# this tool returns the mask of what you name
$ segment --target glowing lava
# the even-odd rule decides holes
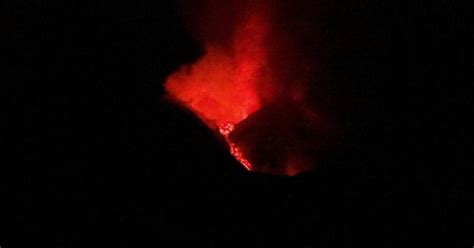
[[[252,166],[250,162],[246,159],[245,159],[243,154],[240,150],[235,143],[231,142],[229,138],[229,134],[233,131],[234,127],[235,126],[229,123],[220,127],[220,132],[225,138],[229,145],[231,154],[248,170],[250,171],[252,170]]]

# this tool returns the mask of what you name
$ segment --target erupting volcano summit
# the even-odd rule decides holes
[[[224,137],[228,144],[231,153],[247,170],[278,174],[293,175],[309,169],[314,166],[315,157],[321,147],[322,137],[326,126],[314,109],[305,102],[306,96],[304,80],[300,80],[302,73],[298,71],[289,71],[293,66],[281,66],[285,63],[292,63],[293,60],[281,61],[282,55],[292,54],[293,48],[287,41],[291,39],[281,37],[285,34],[273,21],[278,17],[272,9],[272,1],[267,0],[247,1],[234,0],[229,2],[207,0],[201,2],[198,13],[194,13],[192,27],[196,35],[200,40],[205,51],[204,55],[193,64],[185,65],[168,77],[165,86],[169,97],[192,111],[211,128]],[[287,80],[292,73],[299,75],[292,80]]]

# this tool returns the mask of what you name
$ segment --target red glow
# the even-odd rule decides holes
[[[228,142],[231,154],[248,170],[253,170],[250,162],[246,160],[238,147],[228,139],[228,135],[233,129],[234,125],[246,118],[262,106],[257,90],[258,85],[263,84],[265,79],[265,71],[267,67],[267,52],[264,44],[268,28],[266,17],[260,12],[252,12],[237,28],[234,34],[233,42],[229,48],[216,44],[206,44],[206,54],[196,63],[190,66],[185,66],[169,77],[166,83],[166,88],[169,94],[179,101],[183,103],[196,113],[208,126],[220,132]]]
[[[234,41],[230,49],[221,45],[207,44],[206,53],[198,62],[190,66],[185,66],[169,77],[166,83],[166,88],[169,94],[186,105],[191,109],[212,128],[216,129],[228,123],[235,124],[241,121],[261,107],[261,102],[256,91],[257,85],[262,83],[261,81],[266,65],[266,53],[264,45],[264,40],[267,27],[263,17],[253,14],[239,27],[234,35]]]
[[[271,18],[268,1],[262,0],[245,1],[244,0],[229,1],[239,7],[228,12],[236,15],[235,22],[224,21],[226,14],[216,12],[215,8],[207,9],[211,21],[204,21],[200,18],[196,18],[197,30],[205,30],[201,38],[206,53],[198,61],[190,65],[185,65],[168,77],[165,86],[169,96],[191,110],[212,129],[219,133],[227,141],[230,152],[247,170],[275,174],[294,175],[308,169],[314,165],[314,158],[321,139],[322,122],[317,118],[315,112],[304,103],[306,90],[302,85],[306,83],[305,78],[307,74],[304,69],[311,66],[307,63],[302,63],[293,53],[295,48],[293,43],[284,43],[281,36],[286,34],[284,30],[275,31],[276,27]],[[216,38],[212,35],[213,31],[226,33]],[[208,1],[217,4],[221,2]]]

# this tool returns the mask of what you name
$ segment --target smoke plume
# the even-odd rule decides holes
[[[191,3],[187,1],[182,3],[182,13],[190,30],[203,47],[204,55],[192,64],[182,65],[178,70],[168,77],[165,86],[169,97],[192,111],[212,129],[221,134],[228,144],[230,151],[248,170],[276,174],[293,175],[313,168],[317,163],[318,156],[328,142],[329,125],[318,113],[311,93],[313,84],[317,84],[315,74],[316,57],[305,54],[304,38],[305,30],[298,30],[300,17],[291,18],[286,11],[287,3],[273,0],[233,0],[229,1],[207,0],[198,0]]]

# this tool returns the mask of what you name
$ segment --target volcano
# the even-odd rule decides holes
[[[328,125],[320,116],[312,105],[307,103],[307,96],[304,85],[310,81],[300,80],[303,69],[291,72],[297,65],[289,60],[286,65],[276,59],[282,54],[291,54],[292,48],[291,43],[283,43],[283,33],[273,21],[279,17],[272,11],[270,1],[233,1],[227,6],[217,8],[214,1],[201,15],[210,16],[205,22],[200,18],[194,18],[198,23],[193,25],[200,38],[205,54],[192,64],[184,65],[168,77],[165,86],[169,98],[192,111],[209,127],[226,140],[231,154],[248,170],[273,174],[294,175],[314,167],[316,157],[327,142]],[[223,17],[230,11],[234,18],[230,21]],[[296,74],[293,79],[289,79],[292,73]]]

